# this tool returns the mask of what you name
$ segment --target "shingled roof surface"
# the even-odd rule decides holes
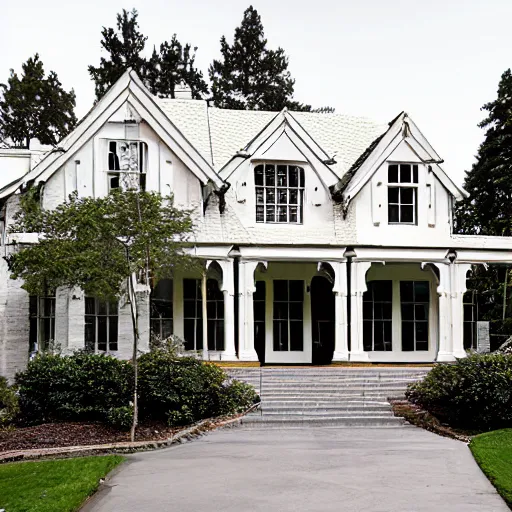
[[[197,100],[180,100],[158,99],[161,108],[175,125],[214,167],[218,171],[240,150],[244,148],[279,113],[264,111],[246,111],[223,109],[208,107],[205,101]],[[333,167],[340,175],[344,174],[373,141],[387,130],[387,125],[380,124],[366,118],[340,114],[297,112],[290,112],[294,118],[329,156],[333,156],[338,163]]]

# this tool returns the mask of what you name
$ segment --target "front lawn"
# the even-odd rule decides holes
[[[512,505],[512,429],[503,429],[481,434],[474,437],[469,445],[475,459],[484,473],[494,485],[501,496],[506,500],[509,505]]]
[[[91,495],[97,488],[100,480],[125,458],[112,454],[111,456],[86,457],[69,459],[11,463],[0,465],[0,509],[4,509],[8,512],[69,512],[77,510],[87,497]]]

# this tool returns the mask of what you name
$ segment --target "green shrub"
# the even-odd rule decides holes
[[[512,356],[500,354],[489,354],[483,355],[475,354],[459,360],[454,365],[438,365],[433,368],[422,381],[409,386],[406,396],[411,401],[419,405],[443,422],[456,427],[468,429],[490,430],[512,426]]]
[[[107,416],[107,423],[117,429],[127,431],[131,428],[133,420],[133,406],[123,406],[121,407],[113,408],[108,411]]]
[[[19,408],[18,397],[13,387],[9,386],[6,378],[0,376],[0,427],[7,426],[15,420],[19,412]]]
[[[239,413],[244,411],[259,401],[259,398],[254,389],[254,387],[246,383],[237,380],[233,380],[222,388],[220,398],[220,414],[225,415],[229,415]]]
[[[253,395],[242,385],[224,385],[227,375],[223,370],[215,365],[207,363],[188,357],[176,358],[164,351],[157,350],[141,356],[139,360],[139,407],[141,419],[165,420],[170,425],[185,425],[206,418],[234,412],[244,408],[246,401],[253,401]]]
[[[27,424],[67,420],[106,421],[109,410],[127,405],[132,398],[133,380],[133,368],[129,362],[119,360],[111,356],[78,352],[70,356],[64,356],[47,354],[38,356],[29,362],[27,369],[15,377],[18,386],[21,420]]]

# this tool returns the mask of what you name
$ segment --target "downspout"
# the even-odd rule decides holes
[[[237,245],[229,252],[229,257],[233,259],[233,268],[234,290],[234,328],[235,330],[234,335],[235,349],[237,356],[240,354],[239,343],[239,307],[240,293],[239,284],[240,258],[241,254]]]

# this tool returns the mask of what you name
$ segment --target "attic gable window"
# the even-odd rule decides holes
[[[417,213],[418,165],[414,164],[390,164],[388,167],[388,224],[409,224],[413,225],[417,224]]]
[[[304,176],[304,168],[294,165],[279,165],[264,163],[256,166],[254,171],[256,198],[256,223],[288,223],[301,224],[303,220]]]
[[[130,189],[146,191],[146,161],[147,147],[145,143],[140,141],[120,140],[110,140],[108,143],[108,183],[109,191],[119,188],[126,190]]]

